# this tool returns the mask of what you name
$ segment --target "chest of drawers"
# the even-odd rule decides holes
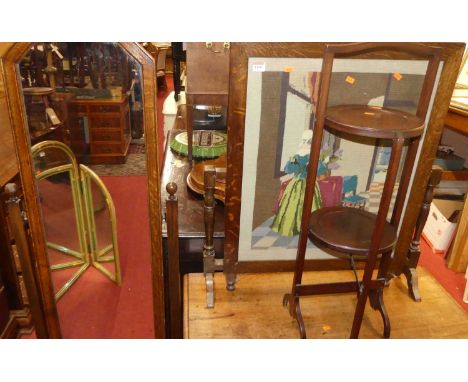
[[[79,160],[85,162],[92,164],[114,164],[125,163],[127,154],[131,139],[131,130],[128,97],[117,99],[71,100],[68,104],[68,127],[70,146]]]

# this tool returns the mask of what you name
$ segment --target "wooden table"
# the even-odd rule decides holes
[[[163,225],[162,229],[165,275],[164,279],[169,283],[168,256],[167,246],[168,236],[166,222],[166,201],[169,195],[165,186],[170,182],[176,182],[178,189],[176,195],[178,199],[179,215],[179,231],[180,275],[197,272],[203,272],[203,243],[205,235],[203,207],[203,199],[201,195],[197,195],[187,187],[186,180],[191,168],[191,164],[186,157],[173,153],[169,146],[175,135],[185,130],[186,116],[186,105],[180,105],[173,129],[168,132],[166,147],[162,168],[161,183],[161,198],[163,214]],[[165,294],[167,327],[169,331],[178,320],[182,321],[182,301],[176,301],[180,299],[167,284]],[[224,207],[221,203],[217,203],[215,210],[214,244],[217,258],[223,258],[224,249]],[[168,313],[175,304],[181,316],[171,318]]]

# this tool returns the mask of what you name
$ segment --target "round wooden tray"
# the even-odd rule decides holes
[[[325,125],[340,131],[361,136],[387,139],[404,138],[411,138],[421,135],[424,129],[424,121],[417,116],[398,110],[370,106],[354,105],[341,105],[328,108],[325,119]]]
[[[212,165],[219,169],[226,169],[226,156],[222,156],[212,160],[207,160],[201,161],[195,164],[190,172],[187,177],[187,186],[193,191],[199,194],[204,195],[204,165]],[[225,191],[226,181],[224,176],[218,176],[218,172],[217,174],[215,185],[215,191],[214,195],[216,199],[224,203],[225,199]]]
[[[312,213],[309,225],[309,235],[312,240],[317,240],[331,249],[346,253],[362,255],[367,255],[369,250],[375,225],[376,215],[366,211],[359,209],[337,206],[339,207],[327,207],[317,210]],[[391,250],[396,242],[396,228],[386,221],[378,250],[378,253],[383,253]]]
[[[52,88],[48,87],[29,87],[23,89],[23,94],[27,96],[40,96],[52,94],[54,91]]]

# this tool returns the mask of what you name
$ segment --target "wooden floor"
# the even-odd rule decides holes
[[[298,338],[298,330],[296,322],[290,317],[287,308],[282,307],[282,296],[291,289],[292,273],[239,274],[236,292],[228,292],[225,287],[224,276],[219,272],[215,278],[215,309],[207,309],[204,279],[203,273],[186,275],[184,281],[184,338]],[[417,304],[407,296],[406,282],[404,277],[394,279],[384,293],[384,299],[390,317],[392,329],[390,338],[408,338],[412,339],[433,338],[468,338],[468,315],[428,272],[418,267],[420,289],[423,301]],[[356,294],[309,296],[300,300],[308,338],[349,338],[356,300]],[[383,330],[380,314],[367,305],[359,338],[381,338]],[[347,271],[307,272],[303,278],[303,283],[314,283],[334,280],[339,281],[352,280],[352,273]]]

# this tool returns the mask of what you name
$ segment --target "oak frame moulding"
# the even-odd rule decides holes
[[[231,43],[228,121],[228,138],[225,225],[226,229],[224,266],[228,284],[234,282],[236,272],[260,272],[293,271],[295,261],[239,261],[239,243],[244,149],[245,123],[247,104],[248,58],[322,58],[325,44],[316,42],[304,43],[266,43]],[[426,185],[429,178],[438,143],[440,138],[465,47],[465,43],[423,43],[423,44],[442,48],[441,62],[443,63],[425,136],[420,149],[420,158],[415,171],[408,198],[412,202],[407,204],[400,227],[400,234],[395,249],[395,254],[391,272],[397,275],[402,273],[413,230],[419,213]],[[402,51],[370,51],[354,57],[358,59],[370,59],[395,60],[414,59],[416,58]],[[339,269],[348,264],[340,260],[317,259],[306,261],[306,270]]]
[[[17,65],[32,44],[24,41],[17,43],[1,43],[0,56],[1,69],[5,83],[5,91],[7,96],[9,117],[20,175],[24,191],[25,204],[28,215],[33,248],[31,261],[36,264],[34,277],[40,299],[39,303],[45,326],[41,332],[45,338],[61,338],[62,336],[49,267],[45,237],[44,223],[41,214],[37,187],[33,171],[30,142],[29,138],[24,104],[18,79],[19,75]],[[146,141],[148,185],[148,201],[150,220],[152,289],[154,329],[155,338],[166,338],[163,264],[161,226],[161,218],[159,172],[158,138],[156,119],[156,89],[155,62],[149,53],[137,43],[131,42],[119,42],[118,45],[142,66],[144,121]]]

